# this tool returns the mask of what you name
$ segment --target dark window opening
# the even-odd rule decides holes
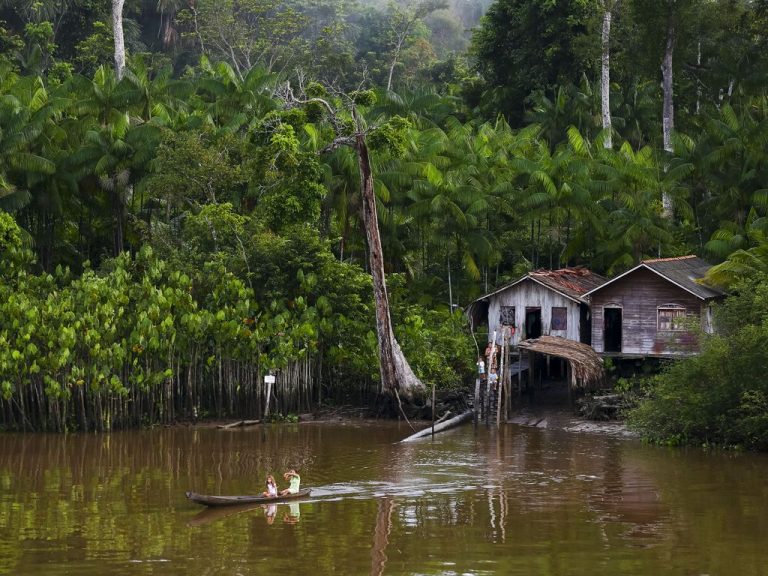
[[[622,346],[622,308],[604,308],[604,348],[605,352],[621,352]]]
[[[542,334],[541,309],[538,307],[534,308],[526,308],[525,321],[525,335],[526,339],[539,338]]]

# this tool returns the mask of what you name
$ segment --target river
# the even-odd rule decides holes
[[[35,435],[0,434],[0,574],[25,575],[313,575],[574,575],[611,574],[762,575],[768,573],[768,456],[653,447],[618,435],[507,425],[499,429],[467,425],[430,439],[403,445],[395,442],[411,433],[406,424],[391,422],[328,423],[271,425],[227,430],[185,427],[105,434]],[[265,475],[294,467],[301,473],[302,485],[313,489],[312,499],[289,505],[209,511],[185,499],[187,489],[209,494],[250,494],[263,489]]]

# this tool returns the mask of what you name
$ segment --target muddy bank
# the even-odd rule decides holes
[[[521,426],[563,430],[576,433],[590,433],[603,434],[626,437],[638,437],[635,433],[628,429],[626,425],[620,420],[611,420],[595,421],[582,418],[565,409],[545,408],[536,409],[526,408],[515,412],[507,423]]]

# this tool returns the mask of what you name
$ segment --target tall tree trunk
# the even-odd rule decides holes
[[[404,38],[398,41],[389,69],[386,91],[390,92],[393,80],[394,70],[397,63]]]
[[[124,72],[126,59],[125,50],[123,28],[123,12],[124,0],[112,0],[112,13],[114,44],[114,50],[115,70],[118,81],[122,79]]]
[[[673,8],[668,6],[667,34],[664,55],[661,68],[662,72],[663,106],[663,116],[662,120],[663,134],[663,147],[666,153],[673,152],[672,139],[672,132],[674,128],[673,83],[673,56],[676,37],[673,16]],[[665,218],[669,219],[673,218],[673,206],[672,199],[668,192],[664,191],[662,196],[663,214]]]
[[[697,69],[696,82],[697,86],[696,93],[696,97],[695,114],[698,115],[700,114],[700,105],[702,93],[702,85],[701,80],[699,76],[701,72],[701,61],[702,57],[701,48],[701,42],[700,38],[697,42]]]
[[[452,287],[451,268],[450,255],[448,255],[447,262],[448,287],[449,291],[449,304],[450,312],[453,313],[453,300]]]
[[[123,202],[121,198],[121,190],[117,187],[120,185],[116,183],[113,192],[113,208],[115,224],[114,233],[114,255],[116,256],[123,252],[124,248],[124,213]]]
[[[382,392],[388,394],[396,394],[409,400],[424,394],[426,390],[425,386],[414,374],[403,354],[393,332],[391,321],[385,277],[382,245],[379,232],[375,194],[369,154],[363,133],[358,132],[355,138],[355,149],[357,154],[360,174],[363,218],[369,249],[369,263],[372,275],[376,314],[376,324],[379,349]]]
[[[610,36],[613,5],[611,4],[612,0],[604,0],[603,5],[604,9],[601,39],[602,50],[601,61],[601,94],[602,126],[605,133],[604,148],[608,149],[612,149],[612,121],[610,109]]]

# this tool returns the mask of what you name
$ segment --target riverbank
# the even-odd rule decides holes
[[[565,407],[541,406],[543,407],[527,407],[516,409],[506,424],[534,428],[558,430],[575,433],[599,434],[619,437],[636,438],[637,434],[630,430],[622,420],[595,421],[580,417]],[[373,412],[366,408],[351,406],[340,406],[298,415],[295,421],[222,420],[218,419],[204,420],[196,422],[179,423],[180,426],[191,426],[199,428],[235,428],[271,424],[284,424],[299,423],[303,424],[336,422],[334,423],[380,422],[382,418],[376,418]],[[412,424],[417,431],[432,424],[430,420],[411,420]],[[480,426],[486,426],[481,421]]]

